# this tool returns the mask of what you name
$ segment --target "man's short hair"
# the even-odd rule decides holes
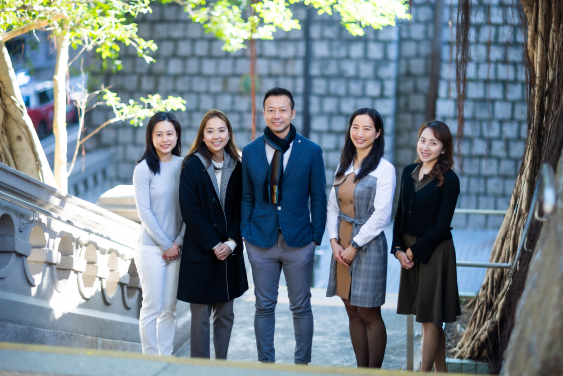
[[[286,96],[290,99],[291,105],[291,110],[293,110],[295,106],[295,103],[292,95],[291,92],[286,89],[278,87],[276,87],[267,91],[264,97],[263,103],[263,107],[265,110],[265,102],[268,97],[273,96]]]

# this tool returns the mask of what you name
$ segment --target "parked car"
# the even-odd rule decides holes
[[[27,111],[33,123],[38,135],[39,139],[43,139],[52,133],[54,108],[54,102],[53,81],[43,81],[39,82],[32,80],[30,82],[20,87],[20,88]],[[73,123],[78,121],[78,113],[73,103],[68,103],[66,109],[66,118],[67,124]]]

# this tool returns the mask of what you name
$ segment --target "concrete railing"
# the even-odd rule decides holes
[[[132,259],[140,228],[138,224],[73,196],[64,194],[3,164],[0,164],[0,327],[0,340],[38,343],[33,340],[40,332],[45,336],[53,336],[57,333],[64,332],[75,336],[74,340],[96,339],[103,347],[139,350],[138,317],[141,297],[138,274]],[[29,339],[21,339],[22,335],[29,335]]]
[[[84,159],[78,157],[75,165],[68,179],[69,193],[86,201],[93,203],[97,201],[98,197],[109,189],[110,173],[110,168],[112,164],[113,151],[110,149],[101,149],[99,150],[88,151]]]
[[[89,150],[84,156],[80,153],[76,159],[75,164],[68,179],[68,192],[74,196],[89,202],[96,202],[99,196],[109,189],[110,171],[114,151],[110,148]],[[67,140],[68,144],[67,157],[70,162],[73,157],[79,132],[79,124],[69,124],[67,127]],[[44,152],[51,168],[53,168],[56,145],[54,135],[51,135],[41,141]]]
[[[136,206],[134,194],[134,189],[132,185],[118,185],[100,196],[97,205],[116,214],[138,223],[141,223]]]

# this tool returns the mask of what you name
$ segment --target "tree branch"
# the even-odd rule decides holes
[[[534,1],[532,0],[521,0],[521,2],[523,9],[528,21],[528,23],[532,23],[533,13],[534,5]]]
[[[27,25],[22,26],[0,35],[0,39],[1,39],[5,42],[16,37],[35,29],[40,29],[45,27],[49,25],[54,22],[67,17],[66,14],[58,14],[53,16],[50,20],[45,20],[37,21]]]
[[[46,12],[59,12],[60,8],[49,7],[45,7],[36,5],[23,5],[18,7],[4,8],[0,9],[0,13],[14,12],[23,11]]]
[[[94,131],[84,138],[79,142],[79,145],[81,145],[87,141],[90,138],[102,129],[109,124],[115,123],[116,122],[125,120],[131,117],[124,116],[120,116],[122,117],[117,117],[107,121],[94,130]]]
[[[189,2],[182,0],[175,0],[176,3],[181,6],[185,8],[183,9],[188,12],[191,16],[193,16],[195,15],[192,8],[192,4],[189,3]]]
[[[67,69],[70,68],[70,67],[87,48],[87,46],[83,46],[79,53],[73,58],[73,60],[68,63],[67,68]]]

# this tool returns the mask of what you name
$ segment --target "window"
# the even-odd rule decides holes
[[[42,105],[49,103],[51,100],[50,96],[48,94],[48,90],[46,90],[44,91],[38,92],[39,104]]]

